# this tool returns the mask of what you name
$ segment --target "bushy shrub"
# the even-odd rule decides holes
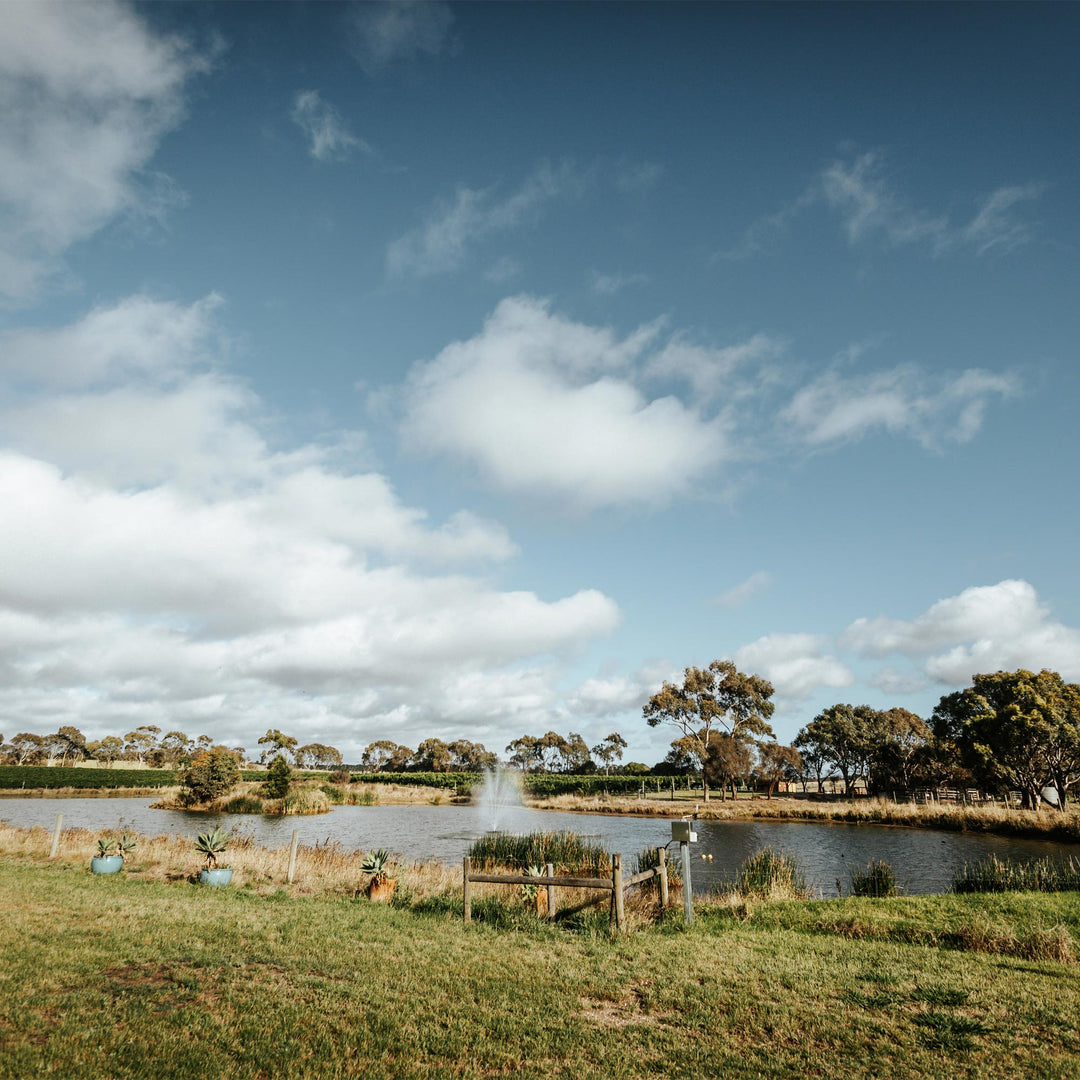
[[[188,764],[181,777],[181,800],[188,805],[207,803],[227,795],[240,780],[240,773],[235,754],[227,748],[219,746],[200,753]]]
[[[338,769],[331,773],[329,777],[330,782],[335,785],[348,785],[351,781],[351,773],[346,769]]]
[[[274,759],[268,770],[264,789],[267,796],[274,799],[283,799],[289,794],[292,770],[283,755],[279,754]]]

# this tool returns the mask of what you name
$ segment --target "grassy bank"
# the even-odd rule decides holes
[[[1071,962],[1080,941],[1077,894],[925,897],[877,901],[859,899],[705,906],[689,930],[669,918],[615,940],[597,920],[552,925],[525,914],[462,928],[459,908],[433,892],[390,908],[323,891],[302,897],[308,862],[295,889],[244,887],[213,891],[142,872],[99,879],[87,873],[81,849],[49,864],[29,839],[16,850],[12,831],[0,837],[0,898],[6,926],[0,942],[0,1078],[24,1078],[47,1072],[77,1078],[178,1078],[491,1077],[878,1077],[1080,1078],[1080,966]],[[1006,945],[1027,941],[1026,956]]]
[[[832,822],[930,828],[954,831],[982,832],[1008,836],[1027,837],[1080,844],[1080,811],[1072,807],[1064,813],[1048,808],[1033,812],[993,805],[921,804],[896,803],[886,799],[861,799],[854,801],[820,802],[793,798],[718,800],[702,801],[699,793],[691,798],[684,797],[674,800],[653,797],[644,799],[560,796],[535,800],[529,804],[539,809],[665,817],[692,815],[701,820],[729,821],[758,820]]]

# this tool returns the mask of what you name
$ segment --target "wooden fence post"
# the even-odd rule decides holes
[[[553,884],[547,885],[547,919],[554,919],[556,912],[556,890]],[[554,878],[554,868],[553,864],[549,863],[544,866],[544,875],[549,878]]]
[[[623,876],[621,862],[621,854],[615,853],[612,857],[613,899],[614,903],[616,927],[618,931],[623,931],[625,924],[625,914],[623,884]]]
[[[287,883],[292,884],[294,880],[297,856],[298,836],[298,830],[294,829],[292,833],[289,865],[287,877]]]
[[[463,896],[464,924],[468,925],[471,921],[471,857],[465,856],[463,862]]]
[[[50,855],[50,859],[56,858],[59,848],[63,815],[58,813],[57,818]]]
[[[662,910],[666,910],[668,903],[667,852],[665,847],[658,848],[659,864],[660,899]]]

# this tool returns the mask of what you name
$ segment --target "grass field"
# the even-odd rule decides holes
[[[656,920],[639,911],[635,933],[614,938],[596,915],[550,924],[507,902],[480,905],[479,920],[466,932],[460,920],[460,884],[445,876],[438,890],[399,889],[400,907],[389,907],[298,884],[203,890],[181,878],[143,876],[137,852],[131,874],[93,878],[80,851],[50,863],[30,842],[17,849],[9,834],[0,853],[0,1078],[174,1078],[493,1077],[905,1077],[1080,1078],[1080,893],[704,904],[688,930],[673,913]]]

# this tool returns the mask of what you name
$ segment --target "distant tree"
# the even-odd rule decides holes
[[[428,738],[419,743],[413,759],[418,771],[443,772],[448,770],[452,756],[449,746],[442,740],[437,738]]]
[[[550,730],[537,741],[540,752],[542,767],[547,772],[554,772],[558,763],[565,760],[565,755],[567,751],[567,742],[565,738],[556,732]]]
[[[336,748],[319,743],[311,743],[297,748],[295,752],[295,759],[298,766],[302,768],[319,769],[329,769],[342,765],[342,755]]]
[[[123,755],[124,749],[124,741],[118,737],[110,735],[104,738],[95,744],[87,744],[87,750],[92,750],[93,756],[107,767],[111,766],[115,761]]]
[[[183,757],[187,756],[192,742],[186,734],[177,730],[165,733],[161,740],[160,746],[165,762],[174,766],[178,764]]]
[[[258,739],[258,745],[266,747],[261,756],[260,760],[265,761],[272,756],[282,755],[288,761],[292,760],[294,750],[297,745],[297,739],[287,735],[276,729],[269,729],[264,736]]]
[[[189,805],[208,803],[227,794],[240,781],[240,772],[236,758],[232,751],[223,746],[216,746],[209,750],[203,750],[192,759],[183,772],[181,778],[181,800]]]
[[[771,799],[776,788],[781,780],[794,780],[802,773],[803,763],[798,751],[792,746],[787,746],[774,742],[761,741],[757,744],[758,758],[756,773],[758,777],[767,787],[767,798]]]
[[[907,790],[911,785],[921,752],[930,737],[930,729],[922,718],[906,709],[898,707],[875,713],[873,720],[870,756],[870,781],[873,791],[878,792],[900,789]]]
[[[53,739],[55,747],[61,758],[61,764],[66,765],[71,764],[75,761],[93,757],[86,746],[86,738],[79,729],[69,725],[60,727]]]
[[[526,772],[537,771],[543,767],[543,749],[540,745],[540,740],[533,736],[524,735],[506,746],[505,751],[509,756],[507,763]]]
[[[589,748],[580,734],[571,732],[559,748],[563,771],[567,773],[581,773],[590,771],[590,764],[594,772],[596,766],[591,763]]]
[[[13,758],[16,765],[36,764],[43,758],[43,740],[41,736],[32,733],[22,732],[17,734],[8,745],[9,756]]]
[[[1044,669],[1037,674],[1024,670],[974,675],[971,688],[942,697],[933,715],[935,733],[954,740],[964,760],[972,766],[981,782],[991,787],[1020,790],[1025,808],[1038,810],[1043,788],[1052,785],[1058,789],[1058,807],[1064,811],[1070,788],[1080,781],[1080,686],[1065,683],[1058,673]]]
[[[847,704],[838,704],[824,710],[797,736],[796,745],[800,752],[811,747],[825,755],[838,769],[844,782],[845,794],[850,796],[858,779],[868,777],[875,736],[874,725],[878,714],[868,706],[854,706]]]
[[[719,789],[722,801],[726,798],[726,787],[730,785],[733,800],[737,796],[736,785],[738,781],[746,779],[751,774],[752,762],[749,740],[724,733],[713,732],[708,742],[707,754],[703,764],[703,769],[707,782],[714,785]]]
[[[624,751],[628,745],[625,739],[617,732],[613,732],[605,737],[602,741],[592,748],[592,754],[603,764],[605,773],[610,773],[612,761],[621,761]]]
[[[770,699],[774,691],[772,684],[759,676],[740,673],[731,661],[715,660],[705,669],[686,667],[682,686],[666,682],[644,707],[643,714],[650,728],[666,722],[682,732],[684,737],[696,742],[698,760],[705,761],[712,732],[725,732],[731,736],[774,735],[768,720],[773,714],[774,706]],[[707,778],[704,788],[704,799],[710,798]]]
[[[128,733],[124,736],[123,751],[129,758],[143,764],[156,748],[161,729],[154,725],[141,725],[133,731]]]
[[[650,767],[643,763],[631,761],[622,767],[622,772],[627,775],[645,775],[651,772]]]
[[[827,746],[816,734],[803,727],[793,741],[794,748],[798,751],[803,762],[802,783],[806,793],[808,777],[812,775],[816,779],[818,792],[822,791],[823,776],[828,773],[828,768],[831,764]]]
[[[273,799],[284,799],[288,794],[291,785],[292,769],[283,754],[278,754],[273,760],[269,767],[266,780],[263,786],[268,796]]]
[[[455,771],[478,772],[495,768],[498,762],[497,756],[494,752],[488,751],[482,743],[474,743],[465,739],[458,739],[448,745],[451,756],[451,763],[450,768]]]
[[[364,769],[377,772],[382,770],[386,767],[398,746],[396,742],[386,739],[373,741],[364,750],[361,763]]]

